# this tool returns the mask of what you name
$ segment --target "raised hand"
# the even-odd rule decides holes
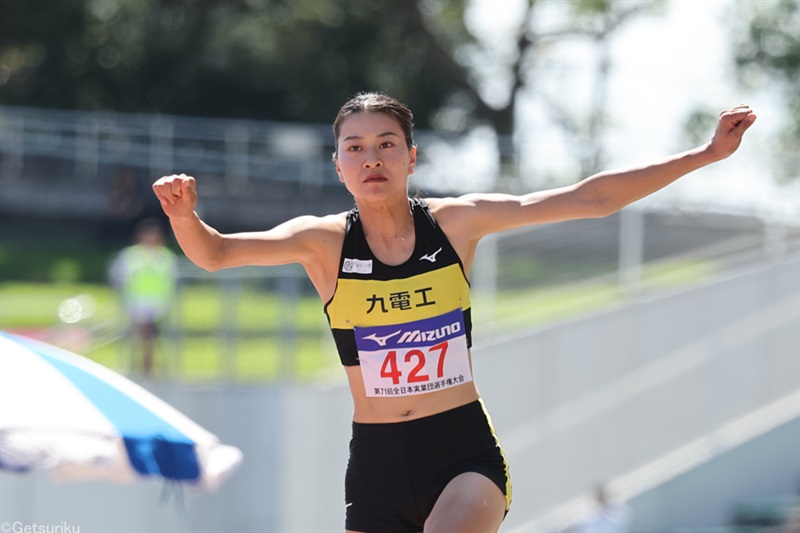
[[[718,160],[726,158],[732,154],[738,149],[745,131],[754,123],[757,117],[749,106],[743,104],[721,112],[714,135],[708,146],[709,152]]]
[[[156,181],[152,186],[153,190],[161,205],[166,215],[171,218],[187,218],[192,216],[197,203],[196,183],[195,178],[184,174],[165,176]]]

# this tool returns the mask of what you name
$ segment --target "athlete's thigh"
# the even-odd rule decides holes
[[[450,533],[454,531],[482,533],[496,532],[501,524],[506,512],[506,500],[504,495],[495,483],[485,476],[475,472],[465,472],[452,479],[444,489],[433,508],[425,523],[425,533]]]

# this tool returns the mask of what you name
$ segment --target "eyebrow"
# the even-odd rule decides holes
[[[390,131],[386,131],[377,135],[377,137],[382,138],[380,137],[394,136],[399,138],[399,136],[394,132]],[[351,140],[363,139],[363,137],[359,135],[351,135],[346,137],[341,141],[344,142]]]

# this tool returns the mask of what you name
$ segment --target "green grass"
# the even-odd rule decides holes
[[[293,303],[247,282],[232,297],[220,290],[220,284],[213,282],[186,285],[180,293],[172,318],[172,328],[167,327],[159,342],[156,358],[157,374],[190,382],[225,381],[244,383],[259,383],[282,380],[311,380],[338,367],[338,359],[322,310],[322,304],[317,296],[304,296]],[[0,284],[0,329],[60,333],[69,332],[70,327],[58,319],[58,308],[63,301],[82,295],[90,297],[95,303],[94,313],[72,326],[91,333],[95,342],[80,347],[80,353],[119,371],[128,372],[136,366],[128,337],[115,338],[114,333],[123,332],[124,318],[116,293],[108,286],[100,284],[7,282]],[[499,332],[545,324],[621,304],[629,294],[619,289],[615,279],[595,280],[584,283],[499,292],[492,301],[477,293],[474,298],[475,322]],[[714,265],[707,262],[684,260],[646,266],[640,286],[645,290],[674,288],[698,283],[712,278],[715,273]],[[173,329],[184,330],[185,335],[178,339],[168,333]]]
[[[101,316],[111,320],[121,320],[121,312],[115,292],[108,287],[98,284],[64,283],[32,283],[20,282],[0,284],[0,328],[5,329],[22,328],[26,329],[49,328],[59,325],[58,311],[59,305],[65,300],[82,295],[89,295],[95,302],[95,316]]]
[[[320,299],[306,296],[293,304],[268,291],[242,290],[230,302],[216,284],[189,285],[182,291],[170,322],[165,326],[156,351],[157,374],[195,382],[217,380],[244,382],[262,382],[282,379],[309,380],[339,364],[330,334],[327,330]],[[115,291],[101,284],[8,282],[0,285],[0,329],[16,331],[42,336],[81,353],[106,366],[126,373],[136,369],[131,342],[126,338],[114,338],[113,333],[124,334],[125,318]],[[95,305],[93,314],[71,326],[60,321],[58,310],[63,301],[89,296]],[[68,340],[71,328],[92,336],[93,342],[76,346]],[[179,340],[168,333],[180,327],[187,334]]]
[[[495,330],[503,332],[521,328],[545,324],[617,305],[629,298],[630,293],[622,290],[614,277],[607,280],[597,279],[587,282],[560,285],[553,287],[536,288],[519,291],[499,292],[492,303],[477,295],[474,302],[475,312],[475,322],[493,321]],[[646,265],[643,271],[639,289],[649,291],[670,289],[692,285],[712,279],[716,271],[714,266],[711,262],[684,259]]]

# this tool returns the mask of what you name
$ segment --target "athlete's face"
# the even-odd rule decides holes
[[[340,180],[356,198],[368,198],[377,199],[395,194],[406,195],[408,177],[413,171],[416,160],[416,147],[408,148],[402,129],[397,121],[386,113],[360,112],[351,116],[343,123],[338,141],[335,163]]]

